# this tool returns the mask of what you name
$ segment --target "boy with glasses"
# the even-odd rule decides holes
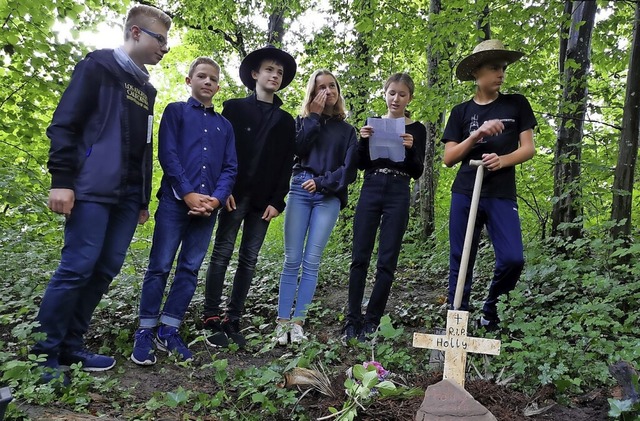
[[[81,362],[84,371],[103,371],[111,369],[117,363],[113,357],[93,353],[85,348],[83,338],[88,329],[93,312],[115,276],[119,273],[136,226],[147,221],[151,187],[153,110],[156,91],[150,83],[146,65],[156,65],[168,51],[166,38],[172,19],[157,8],[138,4],[129,10],[125,23],[123,45],[115,50],[105,49],[92,52],[77,64],[68,87],[62,96],[47,132],[51,142],[48,164],[52,179],[48,208],[66,217],[64,240],[61,260],[44,293],[37,319],[46,338],[36,343],[31,352],[42,357],[40,364],[46,368],[41,380],[48,382],[55,379],[67,385],[68,381],[59,367]]]

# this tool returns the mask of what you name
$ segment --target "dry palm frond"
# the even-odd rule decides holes
[[[336,397],[331,387],[331,382],[323,368],[319,369],[316,368],[310,369],[300,367],[296,367],[283,374],[285,380],[279,384],[279,387],[284,387],[289,388],[293,387],[304,388],[308,387],[314,389],[327,396]]]
[[[533,402],[527,404],[526,408],[523,411],[524,416],[527,417],[538,415],[548,411],[550,409],[554,406],[555,406],[555,402],[554,404],[546,405],[548,406],[539,407],[537,403]]]

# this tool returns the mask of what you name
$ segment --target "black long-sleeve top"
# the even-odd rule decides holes
[[[342,120],[312,113],[308,117],[296,118],[296,156],[292,174],[308,171],[313,174],[317,192],[324,194],[333,194],[339,198],[341,203],[341,208],[346,207],[348,196],[347,186],[354,181],[357,173],[357,137],[354,127]]]
[[[415,179],[417,179],[422,175],[424,168],[424,161],[426,146],[426,128],[421,122],[414,122],[405,126],[405,131],[413,136],[413,145],[410,149],[405,149],[405,159],[401,162],[395,162],[386,158],[380,158],[372,161],[369,152],[369,138],[361,138],[358,144],[358,149],[359,161],[358,168],[364,170],[366,174],[382,168],[387,168],[405,172]]]

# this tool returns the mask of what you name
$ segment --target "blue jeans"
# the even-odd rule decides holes
[[[494,248],[496,263],[493,276],[483,308],[484,317],[493,321],[498,319],[496,306],[500,295],[508,293],[515,287],[524,266],[523,247],[520,223],[517,202],[509,199],[495,198],[480,198],[473,238],[460,310],[468,311],[472,282],[473,269],[477,253],[481,229],[485,224]],[[450,247],[450,266],[448,300],[449,304],[453,306],[461,260],[468,217],[471,203],[471,197],[453,192],[451,202],[449,227]]]
[[[93,313],[114,277],[119,273],[125,258],[127,250],[136,228],[140,211],[140,187],[133,188],[116,204],[111,204],[77,200],[65,225],[64,240],[59,266],[50,280],[43,297],[37,319],[40,324],[40,331],[46,333],[46,339],[35,344],[32,350],[33,354],[47,354],[49,363],[56,365],[59,352],[84,348],[83,336],[87,331]]]
[[[236,202],[236,209],[230,212],[223,210],[219,214],[214,246],[206,276],[204,312],[204,318],[221,315],[222,294],[225,276],[234,249],[237,236],[241,225],[243,229],[240,247],[238,254],[238,264],[235,273],[231,297],[226,312],[230,320],[238,320],[242,315],[246,298],[254,275],[259,253],[269,226],[269,222],[261,219],[265,209],[257,210],[251,206],[250,197],[244,197]]]
[[[353,231],[352,264],[350,268],[347,322],[359,328],[364,324],[361,309],[365,289],[367,273],[378,229],[380,230],[375,281],[364,318],[364,322],[377,326],[384,312],[392,285],[402,243],[403,236],[408,224],[410,200],[409,178],[390,174],[370,173],[365,176],[354,218]]]
[[[140,303],[140,327],[145,328],[155,327],[159,322],[176,328],[180,326],[197,286],[197,276],[207,251],[216,219],[215,211],[210,217],[188,216],[189,209],[186,203],[168,194],[164,194],[161,198],[155,216],[155,225],[148,267],[143,282]],[[177,260],[174,278],[161,313],[160,308],[167,282],[179,246],[180,250]]]
[[[316,289],[319,267],[322,254],[337,220],[340,209],[340,201],[335,195],[325,195],[318,193],[309,193],[300,186],[314,176],[306,172],[302,172],[293,176],[287,202],[287,207],[285,215],[284,235],[285,259],[280,280],[278,312],[278,318],[289,320],[293,311],[293,318],[305,319],[306,311],[312,300]],[[298,284],[298,276],[302,265],[302,270]],[[295,299],[295,308],[292,307]]]

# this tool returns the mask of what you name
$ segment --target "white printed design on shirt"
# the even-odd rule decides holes
[[[479,129],[479,123],[478,116],[479,115],[476,114],[472,115],[470,124],[469,129],[469,134],[471,134],[475,131]],[[482,138],[475,143],[486,143],[486,139]]]

